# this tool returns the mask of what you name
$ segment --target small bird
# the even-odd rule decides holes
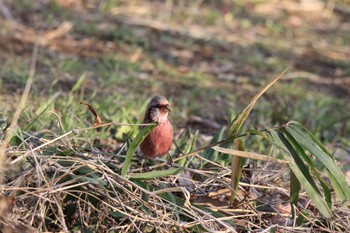
[[[147,107],[144,118],[143,123],[148,123],[157,122],[158,124],[147,136],[140,145],[140,148],[142,155],[149,159],[154,159],[158,157],[163,157],[170,149],[172,145],[173,133],[173,128],[168,118],[168,113],[171,111],[169,105],[168,101],[165,97],[160,95],[155,95],[151,100]]]

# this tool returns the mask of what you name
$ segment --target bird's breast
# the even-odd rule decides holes
[[[171,124],[168,120],[166,121],[161,123],[151,131],[145,139],[141,144],[140,147],[141,151],[145,156],[149,158],[153,158],[160,157],[166,154],[170,149],[172,145],[173,133],[173,129]]]

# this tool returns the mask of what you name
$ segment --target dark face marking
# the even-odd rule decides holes
[[[157,108],[165,112],[170,112],[171,111],[169,105],[170,104],[159,104],[155,106],[157,107],[155,108]]]

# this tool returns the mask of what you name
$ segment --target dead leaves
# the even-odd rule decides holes
[[[82,104],[88,108],[94,116],[95,118],[95,120],[93,124],[93,127],[97,127],[102,125],[103,123],[103,122],[99,115],[98,116],[98,112],[89,104],[85,102],[81,102],[81,104]]]

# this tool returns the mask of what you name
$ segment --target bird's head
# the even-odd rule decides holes
[[[157,95],[153,97],[148,105],[146,112],[145,118],[155,122],[161,123],[167,120],[168,114],[171,110],[170,109],[168,100],[163,96],[159,95]]]

